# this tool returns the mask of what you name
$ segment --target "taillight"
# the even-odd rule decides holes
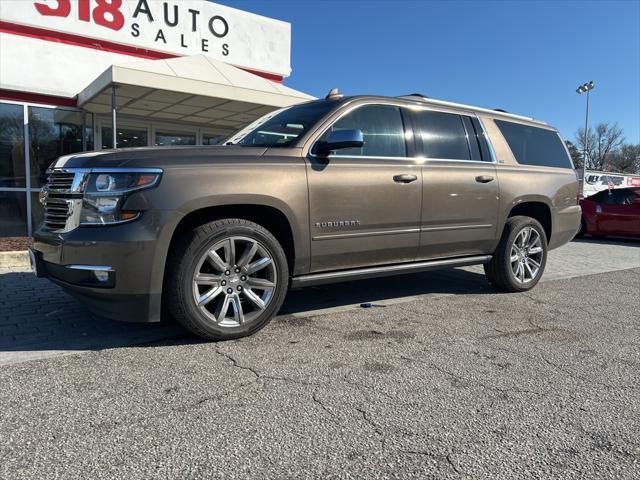
[[[574,174],[575,174],[578,185],[576,199],[576,205],[580,205],[580,200],[584,198],[583,195],[583,183],[580,178],[578,171],[579,170],[574,170]]]

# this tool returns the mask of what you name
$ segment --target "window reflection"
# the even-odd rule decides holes
[[[147,138],[147,133],[146,129],[121,128],[117,127],[117,148],[143,147],[148,145]],[[113,148],[113,129],[110,127],[102,127],[102,149],[109,149]]]
[[[7,104],[0,104],[0,188],[5,187],[25,187],[26,183],[25,176],[24,147],[24,130],[23,109],[23,105]]]
[[[170,133],[157,131],[155,138],[155,146],[169,146],[192,145],[196,145],[196,138],[195,133]]]
[[[4,191],[0,190],[0,237],[13,236],[25,236],[27,232],[26,192]]]
[[[219,145],[223,140],[229,136],[230,135],[216,134],[212,134],[204,133],[203,136],[203,145]]]
[[[54,160],[60,156],[83,151],[83,112],[39,107],[29,107],[30,166],[31,172],[31,187],[36,188],[44,184],[46,180],[46,170]]]

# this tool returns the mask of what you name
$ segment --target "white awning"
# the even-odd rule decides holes
[[[118,114],[173,121],[215,126],[228,129],[238,129],[272,110],[314,99],[308,95],[203,55],[197,55],[163,60],[148,60],[112,66],[99,76],[78,94],[78,106],[95,113],[111,113],[111,86],[116,85],[116,98]]]

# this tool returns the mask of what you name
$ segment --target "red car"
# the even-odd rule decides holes
[[[580,200],[582,211],[582,222],[578,236],[589,234],[596,236],[603,236],[608,235],[640,238],[640,188],[623,188],[619,189],[606,190]]]

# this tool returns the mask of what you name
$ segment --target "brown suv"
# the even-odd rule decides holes
[[[46,216],[36,235],[31,257],[37,274],[44,275],[87,303],[93,314],[119,320],[141,322],[159,321],[164,310],[197,335],[211,339],[227,339],[252,334],[267,324],[281,306],[288,288],[483,263],[488,280],[499,289],[515,292],[531,289],[543,274],[548,250],[568,243],[580,226],[578,186],[571,160],[557,131],[543,122],[511,114],[411,96],[397,98],[333,96],[273,112],[239,132],[223,146],[125,149],[81,154],[60,158],[51,168],[48,183],[42,197]]]

